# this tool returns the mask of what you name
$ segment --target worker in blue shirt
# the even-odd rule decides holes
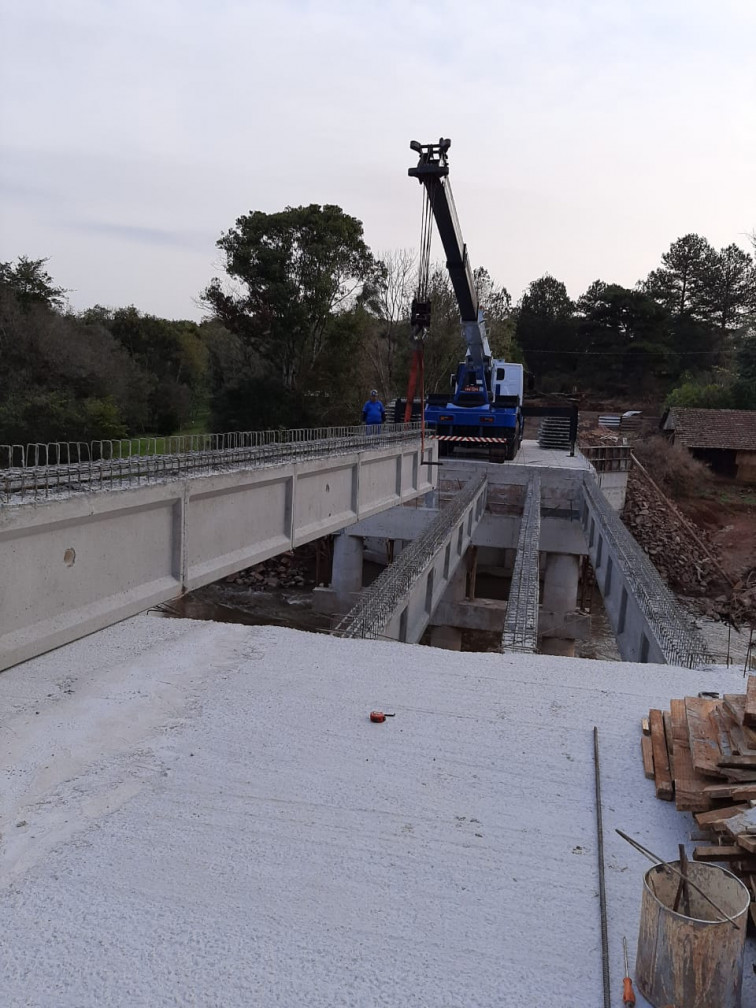
[[[381,423],[385,422],[385,409],[382,403],[378,398],[378,393],[376,389],[370,391],[370,397],[365,403],[362,410],[362,417],[363,421],[368,428],[372,428],[371,433],[378,433]]]

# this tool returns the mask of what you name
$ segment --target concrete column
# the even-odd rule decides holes
[[[335,604],[339,612],[346,612],[354,605],[362,588],[363,568],[363,543],[361,538],[341,532],[334,537],[333,560],[331,587],[335,594]]]
[[[564,622],[564,617],[576,611],[579,576],[579,561],[577,556],[566,554],[548,554],[544,573],[541,617],[544,621],[549,620],[552,625]],[[575,639],[565,632],[564,636],[551,635],[541,638],[539,649],[541,653],[555,655],[575,657]]]
[[[456,627],[444,626],[431,626],[430,641],[431,646],[449,650],[461,651],[462,631]],[[458,566],[447,587],[442,598],[442,602],[456,602],[463,601],[466,597],[467,571],[467,564],[463,560]]]
[[[544,572],[542,606],[549,611],[567,613],[575,610],[577,606],[577,596],[579,576],[579,568],[578,557],[570,554],[549,554]]]

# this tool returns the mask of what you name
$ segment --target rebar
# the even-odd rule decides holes
[[[600,919],[602,946],[603,995],[605,1008],[611,1008],[610,966],[608,940],[608,920],[606,895],[604,841],[601,792],[599,742],[598,729],[595,725],[593,730],[594,752],[594,773],[596,816],[598,854],[600,911]]]
[[[330,457],[419,439],[421,424],[385,424],[374,427],[339,427],[240,432],[139,439],[16,445],[0,445],[0,503],[19,504],[46,498],[68,496],[74,493],[126,488],[143,483],[198,476],[240,468],[253,469],[319,457]]]
[[[715,660],[702,636],[662,580],[653,564],[611,507],[592,475],[586,475],[583,486],[587,509],[593,513],[614,559],[628,582],[628,586],[655,637],[667,663],[684,667],[699,668],[713,664]]]
[[[507,606],[501,645],[502,652],[536,653],[538,638],[539,583],[539,552],[541,505],[540,477],[534,474],[528,485],[521,521],[519,539]]]
[[[404,598],[408,596],[412,586],[421,577],[456,525],[462,529],[467,512],[473,512],[477,523],[484,510],[488,478],[482,473],[467,484],[439,513],[433,521],[362,593],[357,603],[341,620],[332,631],[335,635],[354,638],[374,638],[381,635]]]

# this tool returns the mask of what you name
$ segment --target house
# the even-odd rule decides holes
[[[706,463],[715,472],[743,483],[756,483],[756,411],[670,407],[663,415],[660,426],[672,442],[682,445],[696,458]]]

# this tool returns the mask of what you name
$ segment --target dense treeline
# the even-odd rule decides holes
[[[194,412],[205,404],[209,355],[205,327],[190,321],[170,321],[142,314],[134,307],[112,310],[96,306],[77,315],[64,310],[65,291],[55,286],[42,261],[20,257],[15,264],[0,262],[0,443],[95,440],[170,433],[189,423]]]
[[[691,233],[674,242],[662,258],[662,264],[632,290],[598,280],[573,304],[563,284],[548,275],[531,283],[516,312],[516,336],[530,370],[539,385],[547,390],[591,392],[598,395],[665,400],[673,404],[756,409],[756,271],[752,257],[734,244],[716,252],[705,239]]]
[[[225,257],[226,278],[213,278],[200,296],[209,316],[201,323],[156,318],[132,306],[114,309],[97,306],[76,314],[66,309],[66,291],[56,286],[43,261],[21,257],[14,263],[0,263],[0,443],[88,440],[174,433],[192,426],[220,430],[329,425],[356,423],[369,387],[377,387],[386,401],[405,390],[410,357],[409,310],[416,283],[415,257],[404,251],[375,256],[365,244],[361,223],[335,206],[310,205],[268,214],[253,212],[240,218],[216,243]],[[597,280],[574,302],[562,282],[548,275],[532,282],[517,306],[484,268],[474,271],[481,303],[486,308],[489,336],[496,355],[525,362],[535,390],[614,399],[756,409],[756,268],[752,257],[734,244],[716,252],[703,237],[691,234],[676,240],[649,276],[631,289]],[[456,302],[443,265],[431,269],[432,328],[425,347],[425,391],[442,391],[463,352]]]

